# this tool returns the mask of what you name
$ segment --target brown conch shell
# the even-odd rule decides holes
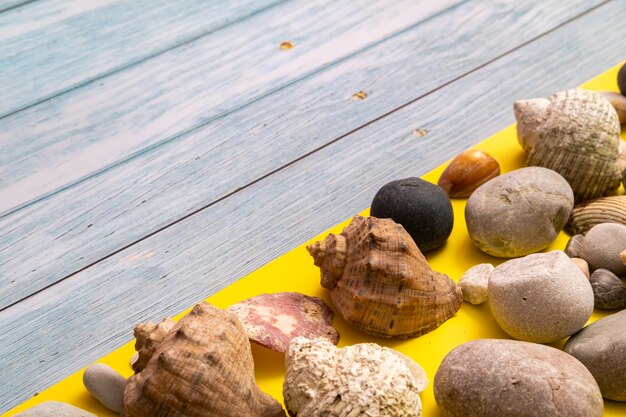
[[[594,226],[603,223],[617,223],[626,225],[626,196],[612,196],[595,199],[576,205],[572,211],[564,229],[569,235],[585,234]]]
[[[244,329],[234,314],[202,302],[195,306],[192,311],[175,325],[158,346],[143,370],[129,379],[125,389],[122,416],[131,417],[227,417],[233,416],[250,417],[284,417],[285,413],[278,402],[260,390],[254,381],[254,367],[250,344]]]
[[[616,113],[607,99],[596,93],[578,89],[572,89],[556,93],[548,99],[536,99],[516,101],[514,108],[517,123],[518,141],[528,153],[527,165],[544,167],[556,171],[566,179],[572,188],[577,202],[602,196],[619,187],[621,179],[620,171],[616,163],[620,138],[620,124]]]
[[[461,289],[447,276],[432,270],[412,239],[402,226],[389,219],[355,216],[349,226],[339,235],[331,234],[322,240],[306,247],[321,270],[321,285],[330,290],[330,297],[342,317],[364,332],[381,337],[409,338],[419,336],[435,329],[458,311],[462,302]]]
[[[156,324],[150,322],[137,324],[134,328],[134,335],[136,339],[135,349],[137,352],[137,358],[132,364],[133,370],[137,373],[144,369],[148,361],[158,346],[176,323],[172,320],[167,318]]]

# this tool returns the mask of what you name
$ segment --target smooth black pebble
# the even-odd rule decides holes
[[[376,193],[371,206],[370,215],[379,218],[389,218],[402,225],[411,236],[422,252],[431,250],[443,245],[452,232],[454,216],[450,199],[440,187],[419,178],[413,177],[390,182],[385,185]]]
[[[618,85],[620,90],[622,94],[626,96],[626,62],[621,68],[619,71],[618,76]]]

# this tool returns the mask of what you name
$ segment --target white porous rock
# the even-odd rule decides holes
[[[428,384],[424,371],[420,366],[409,358],[393,350],[371,343],[358,344],[342,348],[338,348],[324,338],[310,339],[298,336],[291,341],[286,356],[286,365],[287,371],[283,387],[285,405],[290,414],[305,417],[329,416],[336,417],[421,417],[421,402],[419,394]]]
[[[483,263],[474,266],[466,271],[459,281],[458,283],[462,290],[464,300],[475,305],[481,304],[488,300],[488,287],[489,277],[494,269],[493,265],[487,263]]]
[[[105,364],[97,363],[87,367],[83,375],[83,382],[87,390],[99,401],[106,407],[114,412],[119,413],[123,407],[123,398],[126,385],[126,379],[111,367]]]

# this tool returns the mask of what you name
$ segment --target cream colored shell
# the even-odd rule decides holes
[[[518,141],[527,153],[527,165],[544,167],[554,170],[563,176],[573,189],[576,201],[580,201],[602,196],[619,187],[621,176],[617,162],[620,139],[620,124],[616,113],[608,100],[597,93],[579,89],[572,89],[556,93],[548,99],[519,100],[515,103],[514,110],[517,121]]]
[[[297,337],[291,341],[285,360],[287,371],[283,387],[285,404],[290,415],[300,417],[421,417],[421,402],[419,394],[429,383],[422,368],[409,358],[390,349],[371,343],[357,344],[339,349],[323,338],[310,340],[302,337]]]

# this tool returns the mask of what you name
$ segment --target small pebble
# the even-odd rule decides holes
[[[404,227],[422,252],[428,251],[443,245],[451,233],[454,221],[452,206],[449,198],[441,188],[419,178],[412,177],[387,183],[376,194],[371,205],[370,215],[379,218],[390,218]]]
[[[483,263],[474,266],[466,271],[459,281],[458,283],[462,290],[464,300],[472,304],[478,305],[488,300],[488,284],[490,275],[494,269],[493,265],[487,263]]]
[[[578,234],[571,237],[568,242],[564,251],[570,258],[579,258],[583,240],[585,235]]]
[[[601,319],[587,326],[570,338],[564,346],[564,351],[578,359],[587,367],[597,381],[603,396],[608,399],[619,401],[626,401],[626,309]]]
[[[591,228],[584,237],[582,244],[580,257],[588,261],[591,271],[601,268],[607,269],[619,276],[626,274],[626,265],[621,261],[620,254],[626,247],[626,226],[621,224],[613,223],[601,223]]]
[[[434,380],[434,396],[442,415],[448,417],[557,417],[603,417],[604,406],[598,385],[589,371],[575,358],[557,349],[548,346],[511,340],[483,339],[469,342],[455,348],[445,357],[437,371]]]
[[[581,329],[592,314],[594,306],[594,295],[589,281],[571,259],[560,250],[546,253],[531,254],[525,257],[507,261],[494,269],[489,280],[488,293],[492,313],[496,321],[505,332],[516,339],[539,343],[551,343],[570,335]]]
[[[498,162],[491,156],[485,152],[478,150],[467,150],[454,158],[444,171],[439,179],[438,184],[451,198],[466,198],[470,196],[474,190],[484,183],[500,174],[500,167]]]
[[[590,278],[590,273],[588,264],[584,259],[580,258],[570,258],[576,265],[585,275],[588,278]]]
[[[620,253],[620,258],[625,265],[626,265],[626,250],[625,250]]]
[[[108,365],[99,363],[88,366],[83,375],[83,382],[87,390],[99,401],[107,408],[118,413],[121,411],[123,404],[123,399],[126,383],[126,379]]]
[[[48,401],[37,405],[23,412],[16,414],[15,417],[97,417],[96,415],[66,403],[54,401]]]
[[[574,197],[571,187],[563,177],[551,170],[539,167],[526,167],[499,176],[487,182],[474,191],[468,200],[465,210],[466,225],[471,239],[478,248],[491,255],[499,257],[519,257],[542,250],[554,240],[567,221],[574,204]]]
[[[617,85],[622,93],[622,94],[626,96],[626,64],[624,64],[617,74]]]
[[[626,307],[626,285],[623,281],[610,271],[601,268],[594,271],[590,277],[590,282],[593,290],[594,296],[595,307],[599,309],[616,309]]]

